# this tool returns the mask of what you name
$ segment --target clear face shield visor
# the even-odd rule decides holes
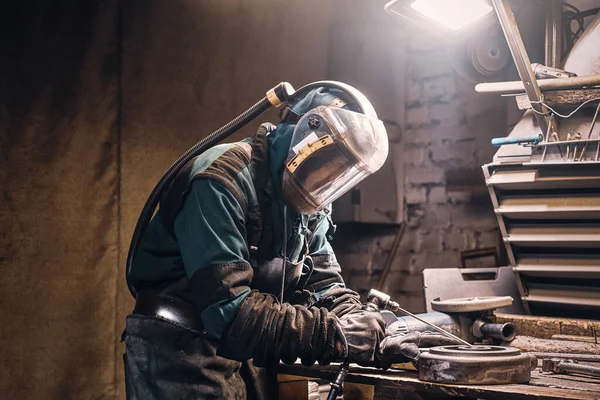
[[[283,192],[285,200],[300,213],[311,214],[326,207],[365,178],[378,170],[386,160],[388,152],[388,139],[384,124],[379,120],[360,113],[333,107],[322,106],[314,109],[304,115],[298,122],[294,131],[289,153],[286,162],[283,180]]]

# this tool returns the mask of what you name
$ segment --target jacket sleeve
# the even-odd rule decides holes
[[[315,305],[319,307],[324,307],[333,312],[336,316],[340,317],[354,310],[361,308],[361,304],[359,294],[345,287],[344,281],[341,275],[341,268],[335,256],[334,250],[329,242],[328,236],[332,230],[330,219],[323,213],[316,216],[316,226],[310,243],[309,250],[313,263],[313,271],[306,285],[306,289],[313,292],[317,302]]]
[[[218,339],[237,311],[241,303],[250,291],[249,285],[253,277],[253,271],[248,261],[249,255],[245,240],[245,216],[241,207],[233,195],[221,183],[208,179],[199,179],[194,181],[182,208],[175,218],[174,231],[179,247],[184,267],[190,281],[193,296],[201,313],[208,338]]]
[[[256,365],[276,364],[281,360],[293,363],[299,357],[305,365],[311,365],[316,361],[322,364],[343,359],[347,354],[347,344],[337,317],[324,308],[293,306],[286,303],[282,304],[270,295],[250,290],[253,273],[246,244],[245,211],[235,198],[221,183],[208,179],[199,179],[194,182],[181,210],[175,220],[174,228],[186,272],[189,276],[192,295],[200,311],[207,337],[216,341],[219,354],[225,357],[242,361],[253,357]]]

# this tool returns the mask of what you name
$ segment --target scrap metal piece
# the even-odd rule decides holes
[[[574,360],[552,359],[543,359],[542,362],[542,372],[565,373],[572,373],[588,375],[600,377],[600,367],[590,366],[592,365],[580,364]]]
[[[433,310],[441,312],[460,313],[490,310],[511,305],[513,301],[512,297],[508,296],[482,296],[480,297],[473,297],[445,300],[441,300],[438,298],[431,301],[431,305]]]
[[[537,360],[535,356],[521,352],[519,349],[510,347],[481,345],[467,347],[467,346],[454,345],[448,346],[435,347],[420,354],[418,366],[420,380],[439,383],[462,384],[508,384],[529,382],[531,375],[531,371],[537,367]]]

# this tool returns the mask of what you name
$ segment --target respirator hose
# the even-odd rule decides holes
[[[369,116],[378,118],[371,105],[363,94],[351,86],[340,82],[332,81],[319,81],[305,85],[297,91],[287,82],[283,82],[268,91],[266,96],[225,125],[212,133],[189,149],[175,161],[155,186],[143,207],[135,227],[128,253],[126,265],[126,273],[128,277],[132,269],[134,257],[144,233],[154,214],[163,193],[184,166],[191,160],[237,131],[270,108],[278,106],[317,87],[323,86],[340,90],[348,95],[358,107],[359,111]],[[128,287],[131,294],[136,297],[136,290],[128,282]]]
[[[133,259],[143,235],[151,219],[164,191],[184,166],[195,157],[207,150],[235,132],[266,111],[274,105],[272,101],[268,97],[264,97],[237,117],[222,127],[212,133],[192,147],[175,161],[155,186],[147,200],[142,210],[134,231],[128,253],[126,268],[127,275],[128,277],[132,269]],[[131,294],[135,297],[136,293],[134,288],[128,284]]]

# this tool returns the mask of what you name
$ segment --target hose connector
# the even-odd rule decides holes
[[[288,100],[295,92],[295,90],[291,84],[287,82],[282,82],[271,89],[266,93],[266,97],[272,106],[277,107],[284,103],[288,101]]]

